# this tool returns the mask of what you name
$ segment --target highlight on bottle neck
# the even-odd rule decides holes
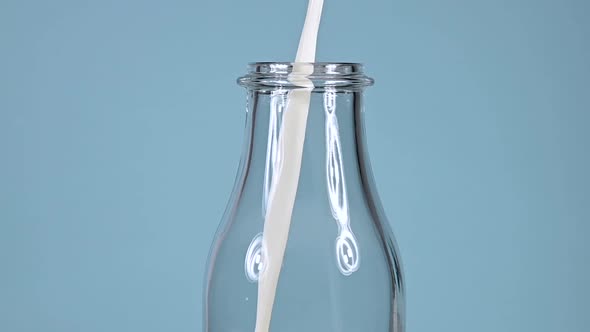
[[[373,79],[365,75],[363,71],[363,65],[359,63],[328,63],[324,62],[308,63],[276,62],[257,62],[248,64],[248,73],[238,79],[238,84],[250,90],[267,91],[278,89],[296,89],[301,87],[294,83],[293,76],[299,76],[303,75],[313,82],[314,91],[334,90],[341,91],[357,91],[373,84]]]

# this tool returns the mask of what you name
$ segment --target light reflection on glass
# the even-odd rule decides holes
[[[338,120],[336,114],[336,92],[328,90],[324,94],[324,103],[326,134],[326,168],[327,182],[330,205],[333,217],[337,222],[339,227],[339,231],[336,241],[336,256],[338,268],[343,275],[347,276],[358,270],[360,262],[360,257],[358,245],[355,237],[351,229],[343,165],[338,124]]]
[[[265,167],[262,202],[262,218],[264,219],[268,203],[270,190],[275,176],[277,176],[282,165],[283,155],[280,131],[281,125],[281,115],[287,103],[287,96],[286,91],[278,90],[272,92],[271,96],[269,118],[269,123]],[[263,270],[264,266],[264,257],[262,241],[262,233],[258,233],[252,240],[246,253],[244,266],[247,279],[252,282],[258,281],[260,274]]]

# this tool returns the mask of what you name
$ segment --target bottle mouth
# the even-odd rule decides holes
[[[372,85],[374,81],[363,73],[363,65],[359,63],[339,63],[327,62],[305,63],[279,62],[256,62],[248,64],[248,73],[237,80],[238,84],[250,90],[261,90],[294,89],[308,86],[301,84],[302,79],[312,81],[314,90],[324,90],[328,89],[345,90],[359,90]]]

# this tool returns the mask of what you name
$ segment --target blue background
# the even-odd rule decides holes
[[[307,2],[258,0],[240,1],[50,1],[0,0],[0,332],[201,331],[201,282],[209,244],[231,189],[240,153],[246,93],[234,83],[249,61],[293,59]],[[378,188],[397,237],[406,269],[408,332],[587,331],[590,325],[590,244],[590,18],[590,2],[582,0],[455,0],[383,1],[327,0],[318,51],[320,61],[361,61],[378,83],[367,91],[368,137]]]

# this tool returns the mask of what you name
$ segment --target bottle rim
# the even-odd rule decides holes
[[[254,62],[248,64],[248,73],[237,80],[239,85],[251,90],[260,90],[293,89],[310,86],[301,84],[302,79],[312,83],[315,90],[319,89],[323,90],[327,89],[346,90],[359,90],[372,85],[375,81],[364,74],[363,68],[363,64],[359,63],[345,62],[326,62],[304,63],[282,62]]]

